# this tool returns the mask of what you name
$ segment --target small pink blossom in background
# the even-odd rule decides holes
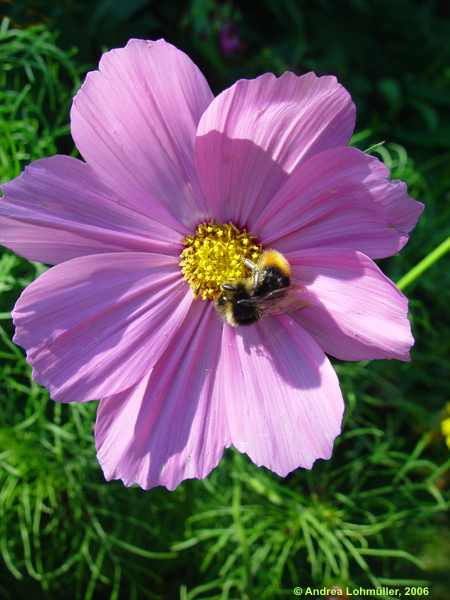
[[[219,32],[219,39],[220,47],[221,51],[224,56],[231,56],[236,53],[243,48],[243,44],[240,37],[235,25],[229,22],[225,22],[222,26]]]
[[[15,341],[25,348],[35,380],[48,388],[54,401],[79,403],[100,398],[95,434],[98,458],[107,479],[122,479],[127,486],[136,483],[146,489],[161,484],[172,490],[185,478],[204,478],[218,463],[225,447],[232,446],[283,477],[300,466],[310,469],[317,458],[328,459],[340,429],[344,405],[337,377],[325,354],[344,360],[394,358],[407,361],[413,341],[407,316],[407,300],[372,260],[394,255],[403,247],[423,208],[408,196],[404,182],[389,180],[387,168],[377,159],[348,146],[355,125],[355,108],[349,94],[332,76],[265,74],[253,80],[241,80],[214,98],[202,73],[184,53],[162,40],[155,42],[131,40],[126,47],[107,52],[75,97],[71,113],[72,135],[84,161],[60,155],[33,162],[22,175],[2,187],[5,197],[0,200],[0,242],[30,260],[55,264],[22,293],[14,309]],[[245,228],[267,248],[279,249],[290,262],[295,280],[300,282],[306,307],[291,314],[268,317],[249,327],[231,328],[219,319],[211,303],[195,299],[178,266],[183,238],[209,219]]]

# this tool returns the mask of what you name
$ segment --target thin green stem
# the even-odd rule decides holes
[[[251,587],[251,572],[249,548],[245,530],[244,529],[241,518],[241,486],[240,481],[236,479],[233,490],[232,507],[232,511],[234,523],[242,553],[242,558],[244,565],[244,574],[243,597],[247,600],[251,600],[252,596]],[[239,461],[239,456],[235,461],[235,466]]]
[[[410,285],[435,263],[447,253],[450,249],[450,237],[448,237],[423,259],[416,265],[397,282],[397,285],[400,290],[403,290]]]

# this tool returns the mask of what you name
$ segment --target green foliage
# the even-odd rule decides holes
[[[226,600],[290,597],[295,585],[391,585],[423,582],[432,586],[434,600],[446,599],[444,554],[447,550],[445,513],[448,508],[448,452],[438,428],[448,390],[446,367],[448,352],[448,271],[440,260],[407,280],[416,342],[411,365],[387,361],[336,364],[347,404],[345,424],[331,461],[320,461],[311,472],[299,470],[284,481],[253,465],[245,457],[228,450],[220,466],[205,482],[187,481],[173,493],[158,489],[148,493],[116,483],[105,483],[96,460],[92,431],[96,404],[62,406],[49,401],[46,391],[35,384],[22,353],[12,342],[11,308],[22,289],[44,269],[5,252],[0,253],[0,552],[5,568],[0,570],[0,598],[126,598]],[[394,15],[386,3],[350,2],[345,11],[326,1],[305,5],[287,0],[261,2],[260,32],[244,8],[205,0],[195,0],[183,11],[179,2],[150,12],[147,2],[136,1],[119,10],[121,3],[93,2],[93,21],[78,41],[82,58],[96,61],[100,45],[121,43],[119,36],[167,34],[200,61],[218,89],[239,76],[286,69],[335,71],[356,96],[361,116],[355,145],[381,157],[396,177],[407,181],[411,194],[426,203],[426,210],[405,252],[384,262],[382,268],[398,281],[445,240],[448,220],[450,136],[444,136],[449,123],[443,99],[449,91],[450,74],[438,50],[449,26],[432,10],[433,3],[398,3],[405,9]],[[67,123],[71,98],[85,70],[74,52],[60,49],[73,43],[68,23],[87,6],[83,1],[66,3],[64,11],[41,0],[23,4],[19,0],[11,5],[11,17],[27,20],[43,13],[50,23],[22,29],[3,22],[0,33],[0,181],[15,177],[29,161],[55,152],[72,152]],[[245,46],[235,55],[224,57],[217,42],[222,25],[231,21],[236,25]],[[397,66],[389,59],[398,32],[414,56],[407,56],[400,41]],[[434,33],[421,44],[411,40],[413,26],[420,41],[430,29]],[[350,12],[355,21],[351,39],[347,31]],[[52,30],[56,24],[62,35],[58,42]],[[374,4],[381,15],[372,23]],[[376,26],[384,37],[374,36]]]
[[[44,26],[36,27],[31,30],[19,30],[10,28],[8,20],[4,19],[0,29],[0,63],[2,67],[0,74],[0,181],[4,181],[18,175],[24,165],[37,158],[57,153],[59,139],[68,135],[67,116],[73,90],[79,86],[80,68],[76,66],[71,59],[71,53],[65,53],[55,45],[55,38]]]

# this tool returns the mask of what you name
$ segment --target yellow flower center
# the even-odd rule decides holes
[[[244,263],[245,259],[249,259],[255,262],[261,253],[261,246],[256,242],[256,238],[248,233],[245,229],[240,230],[231,223],[221,224],[211,222],[198,225],[194,235],[186,237],[183,241],[185,246],[180,256],[180,266],[184,277],[192,289],[195,298],[200,297],[204,300],[213,300],[219,297],[222,290],[222,283],[232,282],[251,275]]]

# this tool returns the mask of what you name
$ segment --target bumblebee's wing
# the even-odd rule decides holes
[[[287,288],[272,291],[264,296],[255,296],[238,300],[237,303],[244,305],[256,305],[260,308],[261,312],[264,316],[275,315],[290,313],[305,307],[306,303],[302,300],[301,293],[302,288],[296,285],[292,285]]]
[[[248,298],[244,298],[237,300],[237,304],[244,305],[256,305],[260,306],[274,301],[288,294],[286,288],[281,288],[270,292],[263,296],[252,296]]]

